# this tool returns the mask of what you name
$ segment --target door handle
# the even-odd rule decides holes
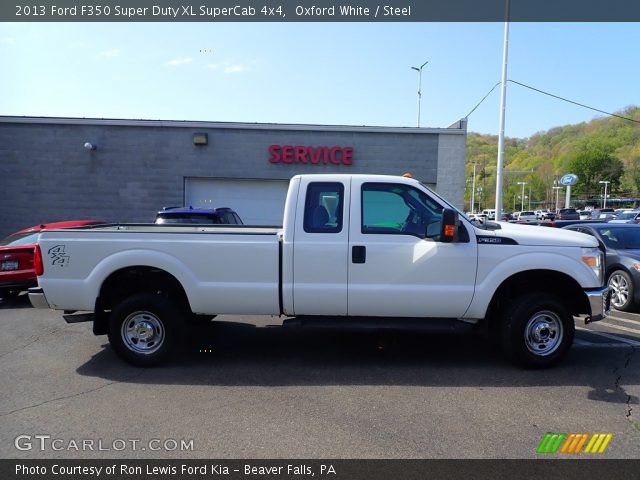
[[[361,264],[366,262],[366,247],[364,246],[352,246],[352,263],[359,263]]]

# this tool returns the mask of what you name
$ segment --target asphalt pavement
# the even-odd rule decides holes
[[[112,351],[105,336],[93,336],[90,323],[66,325],[59,312],[32,309],[24,296],[0,304],[0,374],[3,392],[0,398],[0,458],[318,458],[540,458],[536,450],[547,432],[612,433],[612,439],[598,458],[640,458],[640,315],[615,312],[605,321],[578,327],[575,345],[561,365],[548,370],[523,370],[506,362],[482,338],[415,334],[376,334],[360,332],[321,332],[282,327],[281,318],[226,316],[194,331],[194,342],[170,364],[152,369],[134,368],[122,362]],[[578,456],[593,458],[582,451]]]

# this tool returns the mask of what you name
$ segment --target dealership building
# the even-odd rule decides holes
[[[403,174],[407,171],[462,209],[466,144],[466,122],[462,120],[448,128],[422,128],[236,123],[187,121],[126,120],[0,116],[0,236],[31,225],[61,220],[93,218],[114,222],[153,222],[156,212],[164,206],[229,207],[235,210],[247,225],[281,225],[288,180],[294,175],[304,173]]]

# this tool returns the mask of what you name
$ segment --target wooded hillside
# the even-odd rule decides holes
[[[617,199],[640,198],[640,123],[614,117],[602,117],[578,124],[562,126],[538,133],[527,139],[508,138],[505,142],[504,210],[520,210],[522,187],[518,182],[526,182],[524,204],[527,210],[531,199],[531,208],[554,208],[556,200],[554,186],[562,175],[572,173],[578,175],[579,181],[572,189],[572,205],[601,204],[604,185],[599,181],[608,181],[608,203]],[[470,209],[470,204],[474,163],[476,164],[476,182],[475,209],[494,208],[498,136],[469,133],[467,140],[467,159],[466,170],[467,186],[465,194],[466,209]],[[631,106],[616,114],[640,121],[640,107]],[[564,188],[558,189],[560,206],[564,206]],[[633,206],[640,202],[626,201]]]

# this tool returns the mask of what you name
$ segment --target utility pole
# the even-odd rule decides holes
[[[509,16],[510,0],[506,0],[504,37],[502,75],[501,80],[501,92],[500,111],[499,134],[496,181],[496,199],[495,206],[497,218],[501,218],[503,207],[503,180],[504,158],[504,138],[505,122],[506,100],[507,69],[508,49],[509,21]]]

